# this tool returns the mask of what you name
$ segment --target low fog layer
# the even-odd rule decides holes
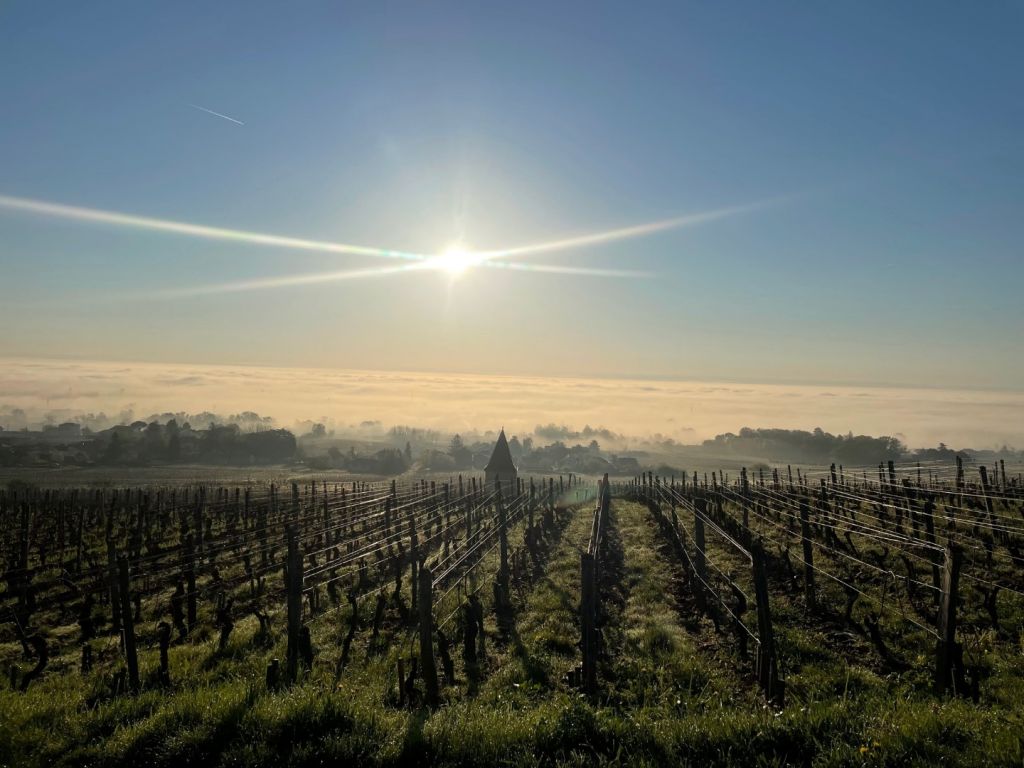
[[[747,425],[896,436],[912,447],[945,443],[986,448],[1024,444],[1024,393],[959,390],[768,385],[698,382],[515,377],[476,375],[227,366],[147,364],[16,359],[0,364],[0,426],[9,429],[73,421],[99,428],[162,414],[231,415],[244,422],[253,413],[273,415],[273,425],[300,430],[316,421],[339,433],[382,433],[394,425],[410,425],[449,433],[484,434],[503,426],[510,432],[533,433],[554,439],[596,436],[605,444],[654,435],[692,444]]]

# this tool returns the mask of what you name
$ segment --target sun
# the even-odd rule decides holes
[[[460,245],[450,245],[443,252],[429,259],[429,264],[432,268],[447,272],[453,276],[459,276],[472,267],[480,263],[480,256],[469,251]]]

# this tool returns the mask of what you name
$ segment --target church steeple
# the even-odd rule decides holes
[[[517,469],[514,463],[506,436],[502,427],[491,456],[485,468],[485,472],[510,472],[515,473]]]
[[[492,488],[496,480],[504,486],[508,484],[515,485],[517,478],[517,469],[514,463],[506,436],[502,427],[491,456],[485,468],[485,482],[488,488]]]

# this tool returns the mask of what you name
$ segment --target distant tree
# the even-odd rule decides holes
[[[233,453],[240,458],[249,457],[260,463],[278,463],[292,460],[296,457],[297,445],[294,435],[289,431],[282,429],[273,429],[240,435],[235,431],[236,443],[237,447]]]
[[[456,469],[469,467],[472,462],[472,453],[464,444],[463,440],[460,435],[456,434],[451,440],[448,453],[452,460],[452,468]]]
[[[166,451],[168,460],[173,462],[178,460],[181,455],[181,451],[180,430],[175,419],[171,418],[165,426],[164,430],[167,436],[167,447]]]
[[[412,465],[412,454],[411,443],[407,440],[404,451],[404,455],[405,461],[407,465]]]
[[[144,448],[147,459],[151,459],[163,458],[164,450],[164,429],[158,422],[152,421],[145,429],[143,433],[144,437]]]
[[[559,440],[551,444],[547,447],[547,451],[555,462],[560,461],[569,455],[569,450],[563,442]]]
[[[116,463],[120,461],[123,455],[123,445],[120,433],[116,430],[112,433],[104,455],[105,462],[110,463]]]
[[[446,453],[437,450],[429,449],[424,452],[422,460],[425,468],[436,471],[449,471],[456,468],[456,463],[452,456]]]
[[[405,471],[408,467],[403,454],[397,450],[393,449],[383,449],[375,455],[378,467],[377,472],[388,475],[399,474]]]
[[[181,458],[181,443],[178,430],[175,430],[169,434],[167,446],[167,456],[168,460],[174,462]]]

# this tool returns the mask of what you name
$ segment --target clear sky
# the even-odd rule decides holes
[[[0,197],[0,356],[496,373],[1024,389],[1024,302],[1024,7],[1019,3],[495,3],[19,2],[0,3]],[[459,241],[466,250],[499,250],[707,212],[717,215],[638,236],[509,258],[517,263],[647,273],[628,277],[473,266],[457,277],[434,269],[287,286],[194,294],[196,287],[406,265],[395,259],[210,238],[27,210],[25,199],[248,232],[435,255]]]

